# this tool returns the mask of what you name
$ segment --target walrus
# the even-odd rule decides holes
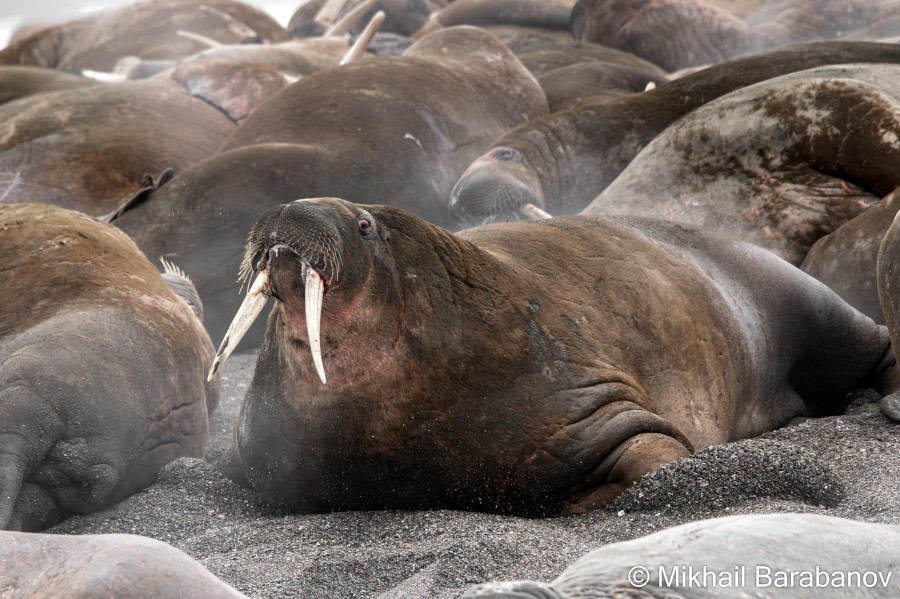
[[[270,296],[275,298],[253,379],[235,422],[236,455],[249,481],[265,500],[303,512],[392,508],[449,508],[532,516],[577,513],[603,506],[645,473],[705,446],[759,434],[798,416],[839,413],[848,391],[860,385],[882,386],[895,368],[887,331],[846,304],[827,287],[767,251],[750,244],[720,240],[680,224],[650,219],[572,216],[533,222],[500,223],[453,234],[394,206],[356,204],[331,197],[281,204],[261,217],[250,232],[241,273],[253,281],[209,371],[212,377]]]
[[[95,85],[93,81],[78,75],[42,67],[16,66],[0,66],[0,104],[41,93],[65,90]]]
[[[704,104],[733,91],[774,77],[824,65],[854,63],[900,63],[900,46],[870,42],[813,42],[778,51],[756,55],[713,66],[647,91],[611,100],[586,101],[567,110],[555,112],[515,128],[494,142],[491,149],[470,165],[455,187],[450,197],[451,209],[470,226],[506,212],[514,212],[527,204],[532,204],[553,215],[577,213],[582,210],[610,184],[648,143],[673,122]]]
[[[712,597],[804,598],[811,596],[841,598],[850,596],[895,597],[900,588],[895,557],[900,549],[900,527],[820,515],[797,513],[731,516],[698,521],[666,529],[634,540],[610,544],[592,551],[575,562],[549,584],[532,581],[484,583],[471,588],[462,597],[466,599],[571,599],[585,597],[667,597],[686,599]]]
[[[826,284],[851,305],[881,324],[885,323],[877,283],[877,258],[880,246],[900,207],[900,190],[895,190],[861,214],[815,242],[806,254],[799,268]]]
[[[719,63],[749,52],[751,31],[747,23],[726,10],[700,0],[577,0],[571,12],[571,29],[575,39],[602,44],[634,53],[669,71],[674,71],[688,67]]]
[[[886,324],[894,340],[893,352],[897,355],[898,335],[900,335],[900,263],[900,220],[895,215],[881,241],[876,259],[877,288],[882,310]],[[884,396],[881,401],[881,409],[884,414],[896,421],[900,421],[900,391],[896,391]]]
[[[133,195],[144,175],[158,173],[172,167],[176,172],[215,153],[242,119],[265,98],[288,85],[280,74],[262,66],[238,62],[205,61],[188,63],[151,79],[85,87],[27,97],[0,106],[0,203],[41,201],[99,216],[112,212]]]
[[[756,243],[799,266],[814,242],[856,217],[900,185],[900,65],[867,64],[820,67],[775,78],[736,91],[708,103],[668,127],[639,153],[613,183],[585,208],[584,214],[618,214],[664,218],[693,224],[718,234]]]
[[[266,40],[274,42],[287,40],[287,32],[267,14],[240,2],[229,0],[145,0],[99,14],[68,22],[46,27],[0,51],[0,64],[15,64],[50,67],[78,73],[85,69],[110,72],[120,58],[133,55],[148,59],[173,59],[183,57],[207,48],[210,40],[222,43],[231,43],[246,40]]]
[[[208,433],[208,415],[218,402],[218,380],[204,381],[204,369],[213,355],[213,346],[201,323],[197,294],[179,269],[167,268],[172,289],[127,236],[112,226],[76,212],[41,204],[0,205],[0,245],[4,259],[0,272],[0,285],[3,309],[0,313],[0,529],[40,530],[72,514],[88,513],[106,508],[153,481],[161,467],[177,457],[203,455]]]
[[[575,39],[599,43],[632,52],[670,71],[718,63],[744,55],[808,41],[840,38],[851,32],[885,22],[897,13],[900,3],[894,0],[787,0],[766,4],[744,21],[727,10],[702,0],[579,0],[572,10],[571,28]]]
[[[133,534],[103,534],[77,535],[0,532],[0,542],[5,550],[0,553],[0,594],[9,599],[32,597],[62,597],[90,599],[100,597],[130,597],[136,599],[156,599],[164,597],[188,597],[198,599],[236,599],[246,597],[217,578],[201,564],[180,550],[159,540]]]
[[[497,36],[514,52],[519,59],[535,77],[540,77],[554,70],[576,64],[587,62],[600,62],[630,67],[662,77],[666,77],[666,72],[655,65],[633,54],[598,44],[568,40],[562,41],[538,35]]]
[[[647,88],[648,84],[661,85],[669,81],[663,76],[654,72],[633,67],[603,62],[592,61],[575,64],[552,70],[538,77],[539,82],[547,97],[549,110],[553,112],[570,108],[589,98],[613,98],[643,91]]]
[[[135,57],[126,57],[118,61],[112,72],[127,79],[143,79],[190,61],[205,60],[221,60],[250,62],[265,65],[287,76],[296,78],[322,69],[336,67],[349,49],[350,45],[345,37],[317,37],[290,40],[271,44],[231,44],[215,47],[175,60],[146,60]]]

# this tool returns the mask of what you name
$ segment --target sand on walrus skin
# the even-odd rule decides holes
[[[309,515],[285,513],[264,504],[253,492],[229,481],[213,466],[230,442],[233,416],[253,375],[255,353],[235,354],[224,367],[221,403],[211,422],[211,440],[206,459],[179,459],[163,469],[157,482],[107,511],[69,519],[48,532],[72,534],[127,533],[144,535],[170,543],[196,559],[216,575],[250,597],[359,598],[456,598],[473,584],[494,580],[528,579],[548,582],[591,548],[648,534],[660,529],[700,519],[735,514],[787,512],[814,513],[900,525],[900,469],[896,468],[896,456],[900,454],[900,428],[878,412],[877,395],[870,391],[858,392],[846,415],[817,419],[798,419],[789,426],[754,439],[708,448],[647,475],[607,509],[568,518],[529,519],[450,511],[415,512],[399,511],[351,512]]]

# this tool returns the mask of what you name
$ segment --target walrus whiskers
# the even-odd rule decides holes
[[[206,380],[210,382],[221,366],[237,346],[262,311],[270,295],[268,287],[268,273],[264,270],[256,278],[228,329],[215,357]]]

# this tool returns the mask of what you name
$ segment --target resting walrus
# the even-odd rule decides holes
[[[270,293],[276,300],[251,385],[235,425],[237,455],[249,480],[267,500],[305,511],[399,508],[478,509],[525,515],[573,513],[604,505],[644,473],[702,447],[763,433],[800,414],[817,415],[840,412],[847,391],[880,377],[893,363],[887,331],[848,306],[826,287],[770,253],[749,244],[719,241],[680,224],[636,218],[570,217],[493,225],[453,234],[400,209],[321,198],[281,205],[264,214],[249,233],[243,274],[258,273],[210,371],[215,372]]]
[[[218,381],[204,384],[203,371],[214,350],[201,322],[202,309],[194,286],[174,268],[162,276],[127,236],[111,226],[76,212],[42,204],[0,205],[0,419],[0,529],[36,530],[50,526],[66,516],[102,510],[151,483],[162,466],[180,456],[202,456],[208,440],[208,415],[218,402]]]

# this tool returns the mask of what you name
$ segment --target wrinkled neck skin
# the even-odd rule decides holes
[[[492,406],[490,415],[478,412],[479,401],[505,401],[507,385],[492,386],[494,369],[518,371],[527,383],[528,345],[508,340],[522,332],[490,324],[515,321],[513,304],[499,290],[509,276],[495,259],[438,227],[417,228],[415,238],[382,219],[379,226],[389,229],[391,241],[376,254],[364,283],[353,297],[344,297],[336,286],[324,294],[321,322],[321,341],[327,384],[319,382],[309,351],[302,297],[287,297],[272,310],[253,381],[241,411],[235,433],[238,452],[248,478],[268,501],[308,512],[379,507],[471,507],[477,504],[476,494],[489,486],[479,463],[496,443],[493,431],[482,437],[472,434],[471,427],[496,428],[508,409],[511,423],[516,422],[516,406]],[[481,321],[471,322],[472,306],[483,306]],[[462,321],[466,309],[471,320]],[[396,219],[415,218],[397,214]],[[509,456],[513,463],[522,456]]]

